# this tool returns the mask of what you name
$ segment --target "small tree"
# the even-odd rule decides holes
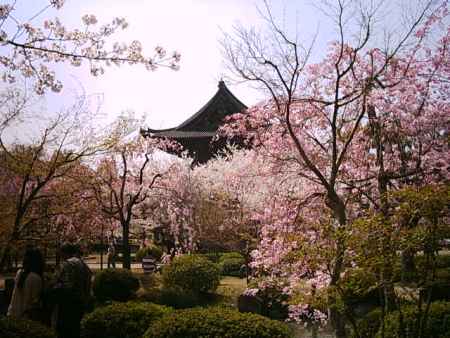
[[[143,122],[132,118],[120,117],[113,129],[113,135],[118,141],[108,154],[100,160],[93,181],[92,188],[103,213],[115,220],[122,227],[123,249],[123,268],[131,269],[130,232],[130,225],[139,220],[145,222],[146,214],[145,202],[148,202],[155,182],[163,175],[163,171],[156,170],[152,163],[156,151],[179,146],[174,143],[166,140],[150,138],[144,138],[139,134],[131,139],[130,131],[136,132]]]

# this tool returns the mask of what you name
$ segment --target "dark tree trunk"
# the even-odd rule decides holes
[[[345,321],[344,314],[338,309],[336,295],[333,290],[333,294],[329,297],[330,313],[330,321],[334,329],[337,338],[346,338],[345,325]],[[346,216],[346,211],[344,203],[334,191],[329,191],[328,194],[327,203],[340,227],[345,226],[347,221]],[[333,288],[338,284],[343,267],[345,250],[345,244],[342,239],[337,238],[336,247],[336,258],[332,273],[330,285]]]
[[[8,244],[7,243],[2,252],[2,256],[0,262],[0,272],[5,272],[7,269],[7,264],[11,254],[11,246]]]
[[[131,270],[131,250],[129,240],[129,224],[123,224],[123,237],[122,250],[123,268]]]
[[[414,251],[410,250],[406,250],[402,252],[401,278],[402,282],[411,282],[415,276],[416,270],[415,262],[414,261],[415,255]]]

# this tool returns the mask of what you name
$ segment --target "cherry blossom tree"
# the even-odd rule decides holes
[[[338,1],[335,7],[331,5],[338,31],[338,40],[330,44],[329,51],[323,61],[315,64],[309,61],[311,49],[290,38],[277,24],[266,2],[269,32],[266,34],[238,27],[234,35],[227,35],[223,41],[224,53],[232,71],[240,78],[260,84],[271,95],[269,100],[252,108],[245,114],[237,115],[234,120],[225,130],[231,134],[244,133],[274,172],[296,172],[298,184],[304,191],[303,196],[281,206],[282,199],[266,212],[261,249],[257,254],[257,260],[274,257],[274,268],[292,251],[303,253],[296,256],[299,272],[291,271],[293,279],[320,279],[333,288],[337,285],[348,263],[346,237],[349,223],[364,212],[363,204],[387,214],[388,207],[386,197],[388,189],[408,180],[431,180],[438,175],[448,176],[448,118],[448,55],[449,29],[445,26],[438,33],[434,30],[448,14],[448,4],[444,2],[438,7],[427,1],[401,35],[382,48],[375,45],[374,23],[379,7],[360,7],[356,32],[349,31],[345,23],[352,11],[349,3]],[[338,337],[344,337],[343,319],[335,307],[331,307],[331,319]],[[306,252],[312,253],[317,246],[329,249],[311,262]],[[438,46],[426,42],[432,32],[441,35]],[[334,296],[329,294],[330,305],[334,303]],[[329,213],[323,211],[323,206],[328,207]]]
[[[8,225],[8,236],[4,237],[4,248],[0,265],[2,269],[14,242],[20,240],[30,227],[38,221],[39,213],[35,213],[37,201],[48,199],[49,188],[53,183],[66,175],[76,168],[83,158],[102,152],[111,147],[115,141],[111,135],[104,135],[94,124],[92,115],[87,108],[84,100],[80,99],[74,106],[52,117],[42,116],[39,122],[35,122],[33,131],[34,135],[28,144],[5,142],[3,136],[9,129],[31,127],[24,122],[22,123],[17,121],[4,124],[0,132],[0,148],[4,159],[3,166],[4,179],[8,180],[11,184],[2,186],[2,189],[14,189],[14,194],[9,197],[12,201],[8,214],[11,221]],[[11,104],[16,105],[15,99]],[[1,194],[7,196],[8,192]]]
[[[45,18],[46,14],[52,10],[60,10],[64,5],[65,0],[49,0],[47,5],[22,23],[15,14],[17,1],[13,1],[0,5],[0,41],[2,45],[2,53],[0,60],[3,80],[9,83],[15,82],[18,76],[31,79],[36,93],[43,94],[49,89],[55,92],[59,92],[63,85],[52,68],[56,63],[66,63],[76,67],[81,66],[85,61],[89,64],[91,75],[96,76],[103,74],[106,66],[128,64],[135,65],[139,64],[144,65],[146,69],[153,71],[162,66],[176,70],[179,66],[180,56],[177,52],[169,53],[160,45],[155,48],[153,55],[145,55],[142,44],[137,40],[127,43],[111,42],[111,37],[119,31],[127,28],[128,24],[124,18],[114,18],[111,23],[100,26],[97,25],[98,21],[95,15],[87,14],[81,18],[82,28],[68,29],[58,18],[52,19]],[[42,24],[33,24],[39,19],[44,17]]]
[[[118,141],[106,156],[101,157],[97,167],[92,188],[102,212],[119,224],[122,230],[123,262],[123,268],[131,269],[130,228],[133,223],[147,223],[146,219],[148,211],[146,206],[155,183],[165,173],[152,163],[156,161],[155,152],[180,146],[166,139],[144,138],[138,132],[144,121],[139,119],[122,116],[114,124],[112,128],[112,134]],[[133,132],[138,134],[133,136]]]

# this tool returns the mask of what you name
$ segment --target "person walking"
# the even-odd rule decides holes
[[[25,318],[37,320],[40,314],[41,304],[41,295],[43,287],[43,275],[45,263],[41,252],[35,248],[27,248],[23,259],[22,268],[18,270],[15,280],[15,284],[10,304],[8,310],[7,315],[16,318]]]
[[[57,334],[58,338],[79,338],[80,334],[80,323],[90,296],[90,291],[92,273],[88,266],[82,261],[79,247],[71,243],[63,244],[60,251],[64,261],[57,279],[57,283],[55,287],[57,292],[57,303],[52,319],[53,325]]]

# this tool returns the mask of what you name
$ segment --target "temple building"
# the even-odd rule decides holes
[[[151,128],[140,131],[144,137],[163,137],[175,140],[182,145],[184,149],[188,151],[189,156],[193,158],[193,164],[200,164],[206,162],[220,151],[226,144],[226,139],[220,138],[211,142],[216,135],[219,128],[223,123],[224,117],[244,111],[247,107],[231,93],[223,81],[219,81],[218,89],[215,95],[196,113],[178,126],[173,128],[156,130]]]

